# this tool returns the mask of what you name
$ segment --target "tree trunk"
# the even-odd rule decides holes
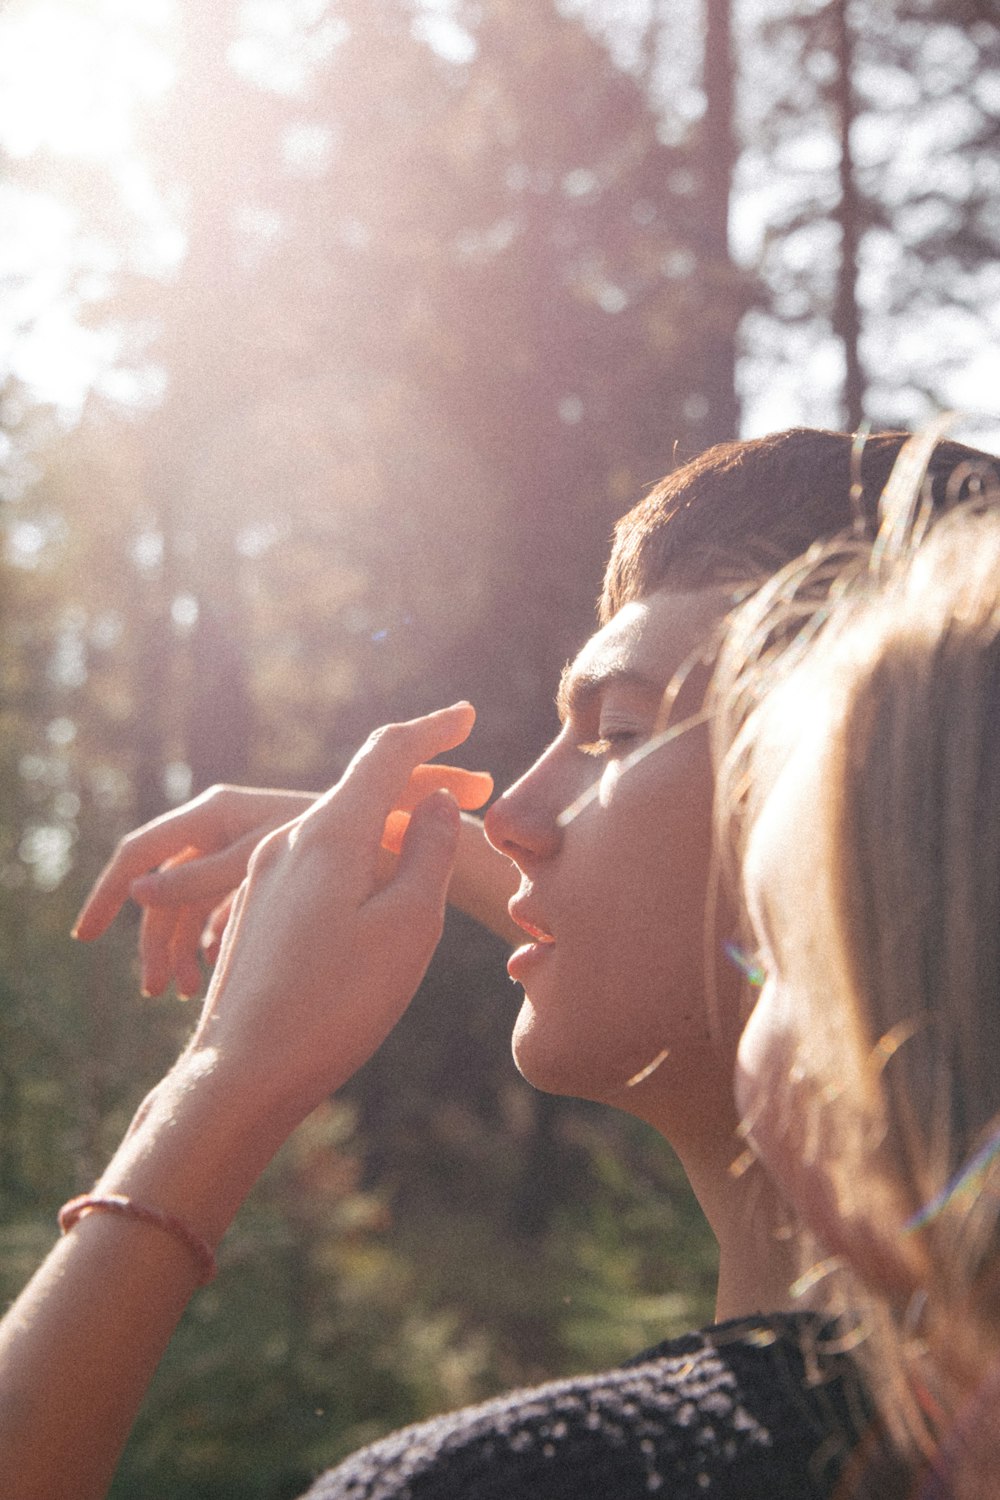
[[[705,328],[704,391],[707,407],[700,435],[704,446],[738,435],[739,407],[736,391],[736,332],[742,308],[737,286],[738,274],[730,258],[729,217],[733,175],[737,152],[734,124],[734,73],[731,0],[705,0],[705,33],[703,83],[706,100],[701,171],[705,260],[703,271],[711,302]]]
[[[841,232],[841,252],[834,323],[835,330],[844,347],[845,371],[843,405],[849,430],[857,430],[864,418],[864,377],[859,354],[860,317],[857,299],[859,224],[858,197],[855,183],[851,139],[854,110],[852,82],[853,66],[853,47],[848,12],[848,0],[834,0],[833,10],[837,62],[836,103],[840,143],[840,196],[837,217]]]

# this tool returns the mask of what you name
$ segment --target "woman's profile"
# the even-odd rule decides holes
[[[737,1090],[750,1140],[811,1236],[802,1249],[803,1282],[819,1290],[866,1369],[891,1440],[912,1474],[915,1495],[956,1500],[1000,1494],[1000,845],[1000,506],[995,495],[958,506],[932,524],[920,512],[918,488],[889,497],[876,550],[849,538],[796,564],[735,619],[717,683],[720,825],[739,870],[756,952],[751,966],[760,994],[739,1049]]]

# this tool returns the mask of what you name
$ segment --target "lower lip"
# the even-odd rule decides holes
[[[507,971],[513,980],[523,982],[525,976],[535,968],[555,946],[552,942],[535,941],[523,945],[511,954],[507,962]]]

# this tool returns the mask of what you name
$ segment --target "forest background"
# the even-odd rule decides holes
[[[51,1241],[56,1206],[92,1181],[142,1093],[173,1056],[191,1021],[190,1007],[137,998],[134,918],[87,951],[67,937],[81,896],[122,832],[212,781],[325,787],[374,724],[468,696],[481,715],[467,758],[506,785],[551,735],[557,671],[588,632],[612,521],[671,465],[717,439],[794,423],[915,425],[945,404],[1000,419],[1000,21],[994,0],[475,0],[6,0],[0,7],[0,444],[4,554],[0,576],[0,1293],[10,1298]],[[217,1283],[197,1298],[156,1384],[113,1491],[118,1500],[291,1496],[342,1453],[406,1420],[549,1375],[606,1365],[711,1314],[713,1249],[677,1166],[661,1143],[622,1117],[531,1092],[508,1059],[515,1003],[498,943],[455,916],[411,1013],[368,1068],[293,1139],[230,1234]]]

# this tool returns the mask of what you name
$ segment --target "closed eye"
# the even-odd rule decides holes
[[[637,730],[616,730],[607,733],[592,741],[579,744],[578,748],[586,755],[597,757],[626,753],[640,737]]]

